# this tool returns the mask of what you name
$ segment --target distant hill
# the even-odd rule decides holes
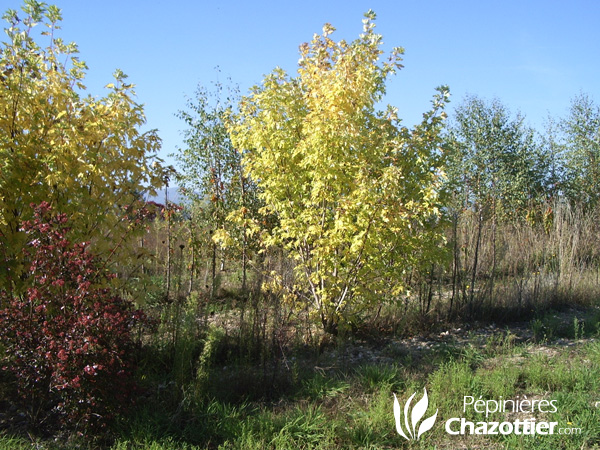
[[[179,204],[183,203],[185,199],[183,195],[179,191],[179,187],[174,186],[167,189],[168,197],[169,202]],[[164,188],[158,191],[156,196],[152,196],[148,198],[148,201],[153,201],[157,203],[164,204],[165,202],[165,190]]]

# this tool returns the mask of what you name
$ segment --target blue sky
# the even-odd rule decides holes
[[[600,102],[600,0],[541,1],[522,0],[436,1],[399,0],[393,1],[259,1],[247,2],[132,0],[56,0],[63,13],[63,39],[78,42],[82,58],[90,66],[86,83],[92,95],[102,95],[116,67],[122,69],[136,86],[139,102],[145,104],[148,128],[157,128],[163,140],[162,158],[182,146],[181,132],[185,126],[174,114],[185,107],[186,97],[192,96],[198,84],[208,85],[215,80],[225,81],[229,76],[244,93],[277,66],[295,73],[299,44],[308,41],[328,21],[338,29],[332,38],[352,40],[361,32],[363,13],[371,8],[377,13],[377,31],[384,36],[385,50],[399,45],[405,48],[404,69],[390,80],[386,102],[397,106],[405,124],[415,124],[428,108],[435,86],[449,84],[452,97],[450,111],[469,93],[488,99],[497,97],[514,113],[520,111],[532,126],[541,129],[546,116],[564,117],[572,98],[582,92],[589,94],[594,101]],[[3,0],[1,9],[20,8],[20,1]]]

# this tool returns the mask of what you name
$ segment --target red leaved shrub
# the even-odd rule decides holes
[[[28,287],[20,296],[0,290],[0,341],[7,351],[2,369],[13,373],[21,400],[32,426],[54,427],[59,425],[69,429],[94,429],[103,428],[132,402],[135,385],[133,378],[135,343],[132,337],[132,328],[146,319],[143,313],[133,309],[131,303],[113,294],[107,286],[111,277],[99,269],[94,257],[82,243],[74,244],[67,239],[68,219],[65,214],[53,214],[47,202],[35,207],[35,219],[22,225],[30,243],[25,250],[25,260],[29,264],[26,283]]]

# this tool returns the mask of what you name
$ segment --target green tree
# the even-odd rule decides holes
[[[97,254],[106,261],[115,260],[135,227],[135,219],[143,205],[139,200],[145,192],[152,190],[162,182],[151,166],[160,141],[154,131],[142,133],[138,130],[145,120],[142,107],[134,101],[132,88],[121,71],[115,72],[115,81],[107,86],[109,93],[103,99],[85,95],[84,81],[86,66],[77,56],[75,43],[67,44],[57,36],[61,19],[60,9],[34,0],[26,0],[23,8],[24,16],[13,10],[6,11],[8,41],[1,45],[0,67],[0,237],[4,242],[5,259],[0,276],[0,285],[6,286],[17,282],[23,267],[20,255],[26,238],[21,229],[22,222],[31,218],[30,205],[48,201],[55,211],[68,214],[72,225],[71,238],[80,241],[91,241]],[[34,31],[42,29],[39,37]],[[47,42],[44,48],[38,41]]]
[[[266,243],[284,247],[294,259],[297,282],[294,301],[303,307],[308,303],[326,332],[334,333],[362,312],[387,298],[399,298],[406,293],[406,285],[402,281],[408,271],[439,256],[442,239],[439,228],[443,158],[440,135],[448,93],[446,88],[440,88],[431,111],[425,113],[422,123],[412,129],[401,126],[395,108],[389,107],[384,111],[376,110],[377,103],[384,97],[386,78],[400,68],[402,48],[394,48],[386,62],[382,62],[382,37],[374,32],[375,13],[369,11],[365,16],[363,33],[353,42],[335,42],[329,37],[335,28],[326,23],[322,35],[315,35],[312,41],[301,46],[298,77],[290,77],[280,68],[276,69],[240,103],[239,112],[231,118],[230,130],[234,146],[245,151],[243,163],[248,174],[257,184],[267,209],[277,216],[278,223],[270,233]]]
[[[243,172],[241,166],[242,154],[234,148],[225,125],[226,116],[233,106],[237,97],[236,89],[227,89],[218,82],[213,93],[199,86],[194,99],[189,100],[187,110],[179,112],[179,116],[188,127],[184,134],[186,147],[182,149],[175,155],[180,167],[178,181],[184,194],[191,202],[191,214],[195,225],[207,230],[209,235],[211,267],[211,297],[215,297],[217,284],[217,259],[219,247],[223,247],[221,254],[221,266],[226,262],[224,248],[240,254],[242,269],[242,291],[246,290],[246,279],[248,252],[248,225],[246,221],[251,214],[252,207],[256,205],[254,186]],[[201,240],[196,236],[193,241],[200,244]]]
[[[545,197],[549,164],[549,160],[537,140],[533,129],[525,125],[524,117],[518,114],[513,118],[505,106],[497,99],[487,102],[475,96],[469,96],[456,109],[448,136],[453,149],[448,168],[449,182],[462,207],[471,208],[477,212],[513,217],[526,214],[532,203],[539,201]]]
[[[453,281],[453,300],[456,294],[456,286],[459,278],[463,295],[473,306],[484,224],[491,220],[492,264],[489,280],[489,292],[492,296],[497,258],[496,251],[497,225],[499,221],[526,218],[547,198],[551,160],[536,139],[534,130],[526,126],[520,113],[513,118],[505,106],[498,100],[487,102],[475,96],[470,96],[456,108],[452,124],[447,133],[448,146],[452,149],[448,167],[448,187],[452,193],[451,212],[453,219],[454,260]],[[473,248],[467,248],[468,237],[463,238],[464,260],[461,264],[458,249],[458,222],[461,220],[471,223],[464,230],[474,229]],[[469,271],[471,279],[467,281]],[[472,254],[472,261],[467,257]]]
[[[547,196],[549,201],[556,199],[565,193],[566,168],[565,157],[565,146],[562,140],[562,123],[548,116],[545,123],[545,132],[542,138],[542,143],[548,163],[547,176]]]
[[[597,204],[600,197],[600,107],[595,104],[589,96],[582,94],[572,100],[568,117],[561,122],[561,126],[563,133],[566,171],[564,185],[565,194],[573,201],[577,201],[589,206],[593,206]]]

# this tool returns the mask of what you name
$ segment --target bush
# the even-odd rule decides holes
[[[133,310],[131,303],[113,294],[107,286],[112,276],[100,269],[94,256],[87,251],[85,243],[72,244],[66,237],[68,220],[65,214],[53,214],[47,202],[34,208],[34,220],[24,223],[23,228],[29,243],[24,250],[24,261],[28,261],[26,288],[22,293],[0,291],[0,339],[6,349],[3,369],[14,374],[20,399],[33,427],[61,425],[70,429],[102,429],[131,402],[135,387],[133,377],[135,344],[132,335],[132,328],[146,319],[142,312]]]

